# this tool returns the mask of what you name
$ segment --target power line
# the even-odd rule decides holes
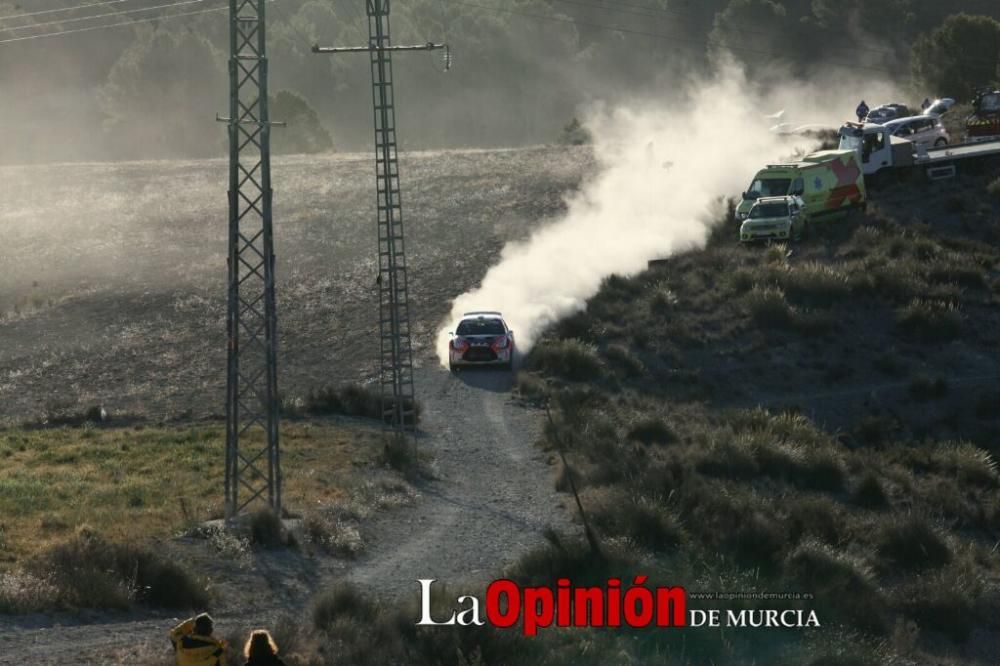
[[[68,7],[51,9],[13,15],[4,16],[0,17],[0,21],[16,19],[54,13],[72,11],[93,7],[117,4],[131,0],[106,0],[106,1]]]
[[[205,0],[180,0],[182,1],[148,7],[139,8],[118,12],[113,12],[88,16],[54,20],[22,26],[4,28],[0,28],[0,30],[8,32],[33,29],[49,25],[60,25],[116,16],[122,16],[128,14],[150,11],[184,5],[195,4],[203,2]]]
[[[229,10],[228,5],[213,8],[194,11],[169,14],[154,17],[124,21],[116,23],[93,26],[20,37],[11,38],[0,40],[0,44],[45,38],[112,28],[121,26],[139,24],[182,17]]]

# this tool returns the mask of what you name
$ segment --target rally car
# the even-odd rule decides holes
[[[465,312],[454,333],[449,333],[452,337],[449,343],[449,366],[452,371],[462,367],[479,366],[498,366],[504,369],[511,369],[515,345],[513,331],[509,329],[500,312],[490,311]]]

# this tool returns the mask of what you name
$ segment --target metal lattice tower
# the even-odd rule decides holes
[[[279,451],[276,352],[276,321],[270,166],[270,126],[267,91],[267,62],[265,46],[265,0],[230,0],[230,101],[228,122],[229,146],[228,366],[227,383],[227,423],[225,485],[227,518],[233,518],[255,501],[263,498],[279,516],[281,507],[281,479]]]
[[[364,47],[312,47],[315,53],[369,52],[371,68],[375,139],[378,243],[379,336],[380,344],[377,371],[380,390],[383,421],[397,436],[404,437],[416,428],[412,351],[408,296],[408,282],[401,203],[391,52],[446,49],[446,67],[451,61],[447,45],[431,43],[409,46],[391,46],[389,23],[390,0],[365,0],[369,27],[369,44]]]
[[[408,299],[408,289],[397,150],[391,52],[385,48],[391,46],[389,20],[390,0],[366,0],[369,29],[369,39],[373,100],[375,140],[379,274],[377,280],[379,295],[379,323],[380,353],[378,367],[383,419],[400,436],[413,429],[415,423],[412,351]]]

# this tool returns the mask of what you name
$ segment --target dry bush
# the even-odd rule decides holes
[[[786,575],[814,594],[821,609],[826,610],[837,620],[866,630],[879,632],[885,630],[885,612],[884,603],[877,589],[871,568],[862,560],[839,549],[814,541],[806,541],[799,545],[788,557],[784,564]]]
[[[852,284],[846,275],[837,269],[818,262],[812,261],[792,267],[785,275],[782,286],[787,297],[791,302],[810,307],[828,308],[848,298],[852,291]]]
[[[81,527],[73,538],[50,549],[28,565],[28,572],[46,581],[56,592],[56,603],[61,606],[76,608],[127,608],[136,602],[159,607],[181,609],[204,608],[208,603],[208,596],[204,584],[175,563],[144,547],[109,542],[86,527]]]
[[[852,501],[859,506],[871,509],[883,509],[889,507],[889,500],[882,485],[877,476],[869,471],[860,480],[852,495]]]
[[[953,306],[939,302],[914,299],[911,303],[897,311],[896,318],[897,332],[904,337],[923,343],[934,343],[947,342],[960,337],[962,330],[962,318],[957,309]]]
[[[774,329],[785,330],[792,329],[795,324],[795,311],[788,303],[782,290],[775,288],[761,288],[756,286],[745,296],[745,302],[753,322],[758,326],[765,329]]]
[[[603,378],[604,369],[595,347],[578,339],[548,341],[535,347],[529,354],[526,360],[528,367],[571,381],[585,382]]]
[[[252,545],[262,548],[276,548],[288,545],[288,539],[281,519],[269,507],[256,511],[251,515],[249,527],[250,531],[250,541]]]
[[[883,570],[909,571],[940,567],[949,562],[952,556],[950,547],[941,535],[924,519],[912,517],[902,522],[891,521],[883,525],[877,537],[877,547]]]

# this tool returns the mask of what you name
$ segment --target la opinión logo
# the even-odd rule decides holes
[[[488,623],[496,628],[509,628],[521,623],[524,636],[534,636],[543,628],[594,627],[668,628],[683,627],[820,627],[816,612],[793,609],[733,610],[707,609],[687,609],[688,594],[683,586],[647,586],[648,576],[639,575],[633,578],[630,585],[623,587],[621,578],[609,578],[604,586],[574,587],[568,578],[558,578],[555,588],[543,586],[521,586],[511,579],[495,580],[487,586],[484,603],[475,595],[462,595],[457,597],[449,617],[434,617],[432,612],[433,588],[436,579],[419,579],[421,602],[421,615],[416,624],[420,626],[482,626]]]

